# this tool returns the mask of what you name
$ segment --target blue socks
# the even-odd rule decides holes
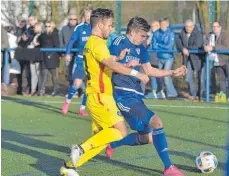
[[[69,102],[70,102],[74,94],[77,92],[78,88],[75,87],[74,84],[71,84],[68,91],[68,96],[66,101]]]
[[[161,128],[153,130],[153,143],[159,156],[161,159],[165,167],[165,169],[168,169],[172,164],[169,157],[168,147],[165,134],[163,128]],[[138,133],[131,133],[121,140],[110,143],[110,146],[114,149],[123,145],[127,145],[131,146],[138,145],[143,145],[146,143],[143,143],[139,140]]]
[[[132,133],[126,136],[126,137],[119,141],[117,141],[110,143],[110,146],[114,149],[120,146],[125,145],[133,146],[136,145],[141,145],[141,142],[139,140],[138,133]]]
[[[165,134],[163,128],[161,128],[153,130],[153,143],[165,167],[165,169],[168,169],[172,164],[169,157],[168,147]]]

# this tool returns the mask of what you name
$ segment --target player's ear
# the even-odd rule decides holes
[[[104,26],[102,22],[99,22],[98,25],[99,28],[102,29],[103,29],[103,25]]]

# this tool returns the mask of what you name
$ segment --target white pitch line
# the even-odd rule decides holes
[[[185,105],[187,106],[179,105],[172,105],[160,104],[158,105],[146,104],[147,106],[152,107],[160,107],[175,108],[179,108],[196,109],[215,109],[228,110],[229,108],[229,107],[212,106],[199,106]],[[64,102],[62,101],[55,101],[39,100],[35,100],[31,101],[25,100],[5,100],[3,99],[0,101],[5,102],[11,102],[28,103],[44,103],[48,104],[50,103],[57,104],[61,104]],[[78,105],[82,103],[80,102],[71,102],[71,104],[76,104]]]

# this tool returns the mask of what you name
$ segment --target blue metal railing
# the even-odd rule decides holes
[[[5,84],[9,84],[9,51],[13,51],[16,49],[14,48],[8,48],[6,49],[1,49],[2,52],[4,52],[4,82]],[[206,102],[210,102],[210,74],[209,76],[210,71],[209,56],[210,55],[206,54],[206,59],[205,57],[206,65]],[[43,52],[65,52],[66,50],[66,48],[40,48],[40,51]],[[176,50],[152,50],[150,49],[147,51],[152,52],[156,52],[173,53],[181,53],[180,51]],[[212,53],[225,54],[229,54],[229,50],[216,50],[211,52],[214,52]],[[203,53],[201,54],[207,53],[203,50],[189,50],[189,53],[197,54],[198,53]],[[78,50],[77,48],[70,50],[73,52],[77,52]]]

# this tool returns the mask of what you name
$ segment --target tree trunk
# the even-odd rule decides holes
[[[57,25],[55,26],[58,26],[60,21],[59,22],[58,9],[58,3],[60,2],[56,1],[51,1],[51,14],[52,12],[51,17],[52,21]]]
[[[216,21],[220,21],[220,0],[216,0]]]
[[[201,1],[199,1],[197,2],[197,6],[200,8],[203,20],[203,25],[205,28],[205,32],[207,35],[210,31],[209,18],[208,6],[208,2],[205,0]]]
[[[227,30],[229,33],[229,0],[227,3],[227,23],[226,21],[227,26]]]

